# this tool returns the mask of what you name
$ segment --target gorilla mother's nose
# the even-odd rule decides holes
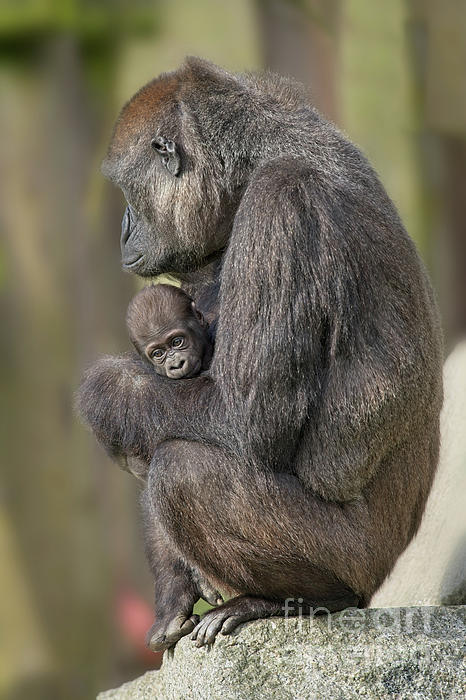
[[[124,213],[122,221],[120,244],[121,248],[121,253],[122,265],[124,269],[134,271],[141,262],[143,255],[136,244],[133,234],[137,226],[137,217],[129,204]]]
[[[126,244],[131,234],[131,211],[129,205],[128,205],[125,210],[122,220],[121,231],[121,236],[120,240],[122,253],[123,253]]]

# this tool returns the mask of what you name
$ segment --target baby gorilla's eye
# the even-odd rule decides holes
[[[151,357],[156,359],[160,359],[163,357],[164,353],[164,352],[162,349],[158,348],[156,349],[154,349],[151,353]]]
[[[177,348],[182,346],[184,338],[181,336],[177,336],[179,337],[175,337],[172,341],[172,347]]]

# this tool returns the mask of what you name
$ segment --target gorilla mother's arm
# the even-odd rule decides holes
[[[158,375],[135,353],[118,356],[106,356],[101,358],[85,372],[77,394],[77,410],[111,457],[121,462],[121,458],[135,458],[146,464],[146,472],[157,445],[168,439],[180,437],[193,440],[203,440],[207,431],[213,445],[218,443],[213,432],[209,431],[208,416],[215,399],[212,380],[204,375],[191,379],[172,380]],[[138,477],[145,478],[142,466]]]
[[[279,158],[261,167],[242,198],[224,261],[216,348],[210,374],[220,385],[231,419],[235,418],[245,451],[253,458],[276,469],[293,471],[305,486],[325,499],[343,501],[357,496],[370,479],[384,455],[410,432],[418,429],[414,407],[431,398],[417,395],[425,390],[421,376],[431,376],[435,353],[430,351],[434,309],[414,246],[406,233],[393,206],[368,163],[356,151],[346,164],[347,170],[324,171],[292,158]]]

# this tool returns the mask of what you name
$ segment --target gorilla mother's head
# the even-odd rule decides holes
[[[200,59],[189,58],[177,72],[163,75],[143,87],[124,107],[117,121],[102,172],[122,189],[128,203],[123,219],[121,241],[123,268],[142,276],[151,276],[166,272],[183,272],[197,269],[219,255],[227,244],[235,211],[251,165],[252,147],[248,145],[247,115],[251,113],[251,93],[244,77],[236,77]]]

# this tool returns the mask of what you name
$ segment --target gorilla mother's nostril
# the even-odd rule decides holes
[[[121,244],[122,252],[130,236],[131,232],[131,217],[130,208],[128,205],[123,216],[121,230]]]
[[[121,253],[122,265],[124,269],[133,272],[139,269],[144,258],[144,254],[135,243],[132,237],[137,227],[137,216],[132,208],[128,205],[123,216],[122,222],[120,243],[121,247]]]

